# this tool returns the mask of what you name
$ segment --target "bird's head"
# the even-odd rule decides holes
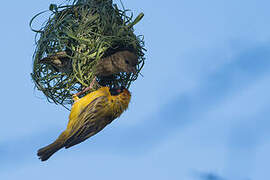
[[[123,86],[117,86],[115,87],[110,87],[109,90],[112,96],[116,96],[123,92],[123,91],[127,89]]]
[[[133,53],[129,51],[125,50],[126,51],[122,51],[118,52],[118,57],[119,55],[118,62],[116,62],[116,64],[121,71],[121,72],[134,73],[134,75],[137,71],[136,67],[138,63],[138,57]]]

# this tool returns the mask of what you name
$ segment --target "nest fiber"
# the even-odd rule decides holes
[[[40,30],[32,30],[36,32],[36,49],[33,57],[34,61],[33,66],[32,78],[38,90],[43,92],[50,102],[63,105],[72,104],[72,94],[76,93],[89,86],[92,81],[96,76],[93,74],[95,66],[99,60],[121,50],[128,50],[134,53],[138,56],[139,63],[137,66],[137,73],[127,74],[129,73],[121,73],[114,75],[113,80],[109,85],[121,85],[127,88],[137,79],[138,75],[144,64],[144,45],[143,36],[135,36],[133,26],[143,18],[142,13],[134,19],[130,11],[123,8],[119,9],[117,5],[113,4],[111,0],[88,0],[80,1],[79,0],[72,2],[68,1],[66,5],[50,5],[49,11],[52,13]],[[63,51],[68,52],[68,56],[72,61],[72,72],[60,72],[55,70],[51,65],[39,63],[40,58],[41,59]],[[33,20],[42,15],[43,12],[38,14],[31,20],[30,25],[32,24]],[[97,86],[92,89],[96,90]]]

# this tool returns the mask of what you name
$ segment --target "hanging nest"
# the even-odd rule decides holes
[[[135,36],[133,26],[140,21],[143,16],[142,13],[133,20],[133,14],[123,8],[119,9],[117,5],[113,4],[111,0],[77,0],[60,6],[54,5],[50,5],[51,15],[40,30],[31,29],[36,32],[36,49],[33,57],[34,61],[33,66],[33,71],[31,75],[37,89],[43,92],[50,102],[63,105],[72,104],[72,94],[82,91],[83,88],[88,87],[95,77],[95,65],[104,58],[111,56],[113,54],[122,50],[127,50],[136,54],[139,63],[136,66],[136,73],[129,73],[123,72],[113,75],[109,81],[105,81],[105,85],[111,86],[120,85],[129,88],[132,82],[136,80],[140,71],[144,64],[144,43],[143,36]],[[59,71],[49,64],[40,63],[40,60],[66,51],[67,57],[71,61],[72,71]],[[30,23],[30,27],[34,19],[42,14],[42,12],[33,17]],[[97,85],[91,89],[95,91],[98,87]]]

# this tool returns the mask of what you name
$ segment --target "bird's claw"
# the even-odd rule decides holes
[[[77,97],[79,96],[92,89],[93,89],[93,88],[95,84],[96,82],[97,84],[96,78],[94,78],[90,84],[91,85],[85,88],[81,91],[73,95],[73,99],[75,102],[74,98],[74,96],[76,100],[80,99]]]

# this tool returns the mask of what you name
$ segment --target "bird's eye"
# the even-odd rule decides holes
[[[126,62],[124,63],[129,64],[129,61],[127,60],[124,61]]]

